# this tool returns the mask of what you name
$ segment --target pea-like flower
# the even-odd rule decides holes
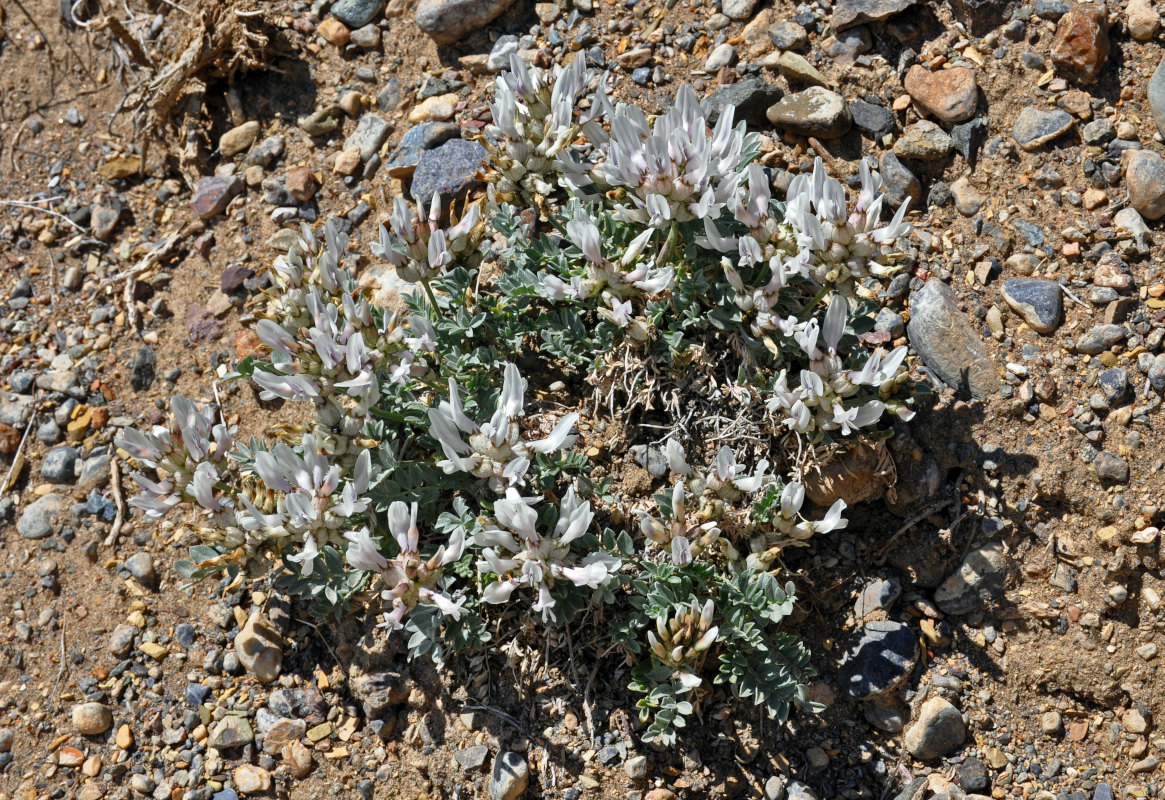
[[[226,425],[215,421],[215,410],[210,407],[200,407],[185,397],[177,394],[172,400],[168,425],[154,426],[149,433],[126,427],[114,442],[117,446],[148,467],[159,470],[161,478],[155,482],[139,472],[132,473],[132,478],[142,491],[129,500],[129,504],[143,510],[149,519],[157,519],[184,500],[195,503],[209,513],[217,525],[229,525],[234,523],[233,500],[217,489],[220,475],[226,468],[225,459],[233,444],[231,432]]]
[[[533,589],[538,595],[531,609],[539,613],[544,621],[553,621],[556,602],[551,593],[556,583],[564,582],[576,587],[599,588],[606,584],[620,567],[620,559],[603,550],[582,554],[577,551],[578,540],[589,531],[593,517],[589,501],[582,501],[571,487],[563,496],[558,511],[558,518],[552,531],[545,535],[538,532],[538,512],[513,488],[507,490],[505,498],[497,501],[494,507],[497,525],[488,527],[476,534],[474,543],[484,548],[478,566],[480,573],[497,575],[498,579],[485,586],[481,598],[488,603],[507,602],[517,588]]]
[[[321,546],[328,544],[338,547],[343,541],[343,530],[351,527],[351,518],[366,511],[370,501],[366,495],[371,479],[371,459],[369,450],[363,450],[358,457],[350,480],[342,481],[340,468],[321,452],[313,435],[304,434],[299,452],[285,444],[278,443],[268,451],[257,452],[254,462],[254,472],[277,497],[275,513],[264,514],[245,498],[241,499],[246,513],[240,512],[239,526],[267,538],[291,537],[292,542],[302,543],[302,551],[287,557],[300,565],[304,575],[311,575]]]
[[[401,197],[394,198],[393,209],[388,226],[381,224],[379,241],[371,246],[372,253],[391,262],[402,280],[414,282],[427,281],[441,274],[459,257],[470,249],[473,243],[472,235],[480,219],[480,207],[475,202],[454,226],[444,229],[439,225],[442,214],[441,197],[434,193],[427,216],[418,204],[417,211]]]
[[[646,632],[652,656],[661,664],[674,670],[673,676],[685,691],[698,687],[703,681],[696,673],[706,651],[714,644],[719,631],[718,626],[712,625],[715,607],[713,599],[708,599],[702,606],[694,599],[689,605],[674,608],[667,617],[656,617],[656,630]]]
[[[660,508],[662,519],[653,517],[642,511],[638,512],[640,519],[640,529],[645,538],[668,551],[674,564],[685,567],[697,556],[712,545],[720,537],[720,531],[712,520],[692,524],[688,522],[685,485],[682,481],[673,486],[670,507]]]
[[[803,323],[791,317],[777,324],[784,334],[794,340],[809,359],[809,369],[800,370],[799,384],[790,389],[789,370],[783,369],[778,375],[772,396],[767,404],[770,411],[787,415],[780,422],[797,433],[811,433],[819,431],[839,431],[843,436],[878,422],[888,405],[884,400],[862,392],[863,387],[881,388],[896,381],[907,350],[901,346],[885,356],[880,348],[869,356],[861,370],[848,369],[838,353],[838,346],[843,335],[848,311],[848,301],[840,295],[835,295],[826,312],[823,328],[815,318]],[[900,418],[908,419],[914,414],[902,404],[893,408]],[[818,348],[818,339],[824,339],[825,351]]]
[[[747,561],[749,568],[766,569],[782,548],[788,546],[805,546],[813,536],[846,528],[849,522],[841,515],[848,505],[841,498],[834,502],[821,520],[809,520],[800,513],[805,499],[805,489],[799,481],[792,481],[784,486],[780,498],[780,508],[772,522],[772,530],[755,537],[750,543],[752,552]]]
[[[862,160],[860,170],[862,187],[852,212],[847,214],[844,189],[839,181],[827,177],[821,158],[816,158],[812,175],[800,174],[791,181],[787,195],[786,218],[795,230],[799,251],[796,257],[818,284],[832,286],[846,296],[854,294],[856,282],[871,276],[883,277],[898,271],[895,265],[883,263],[880,245],[890,245],[913,229],[903,221],[909,202],[903,203],[888,224],[878,228],[884,196],[879,193],[881,178],[872,172],[866,160]]]
[[[736,192],[741,176],[739,171],[753,145],[743,123],[733,129],[733,107],[727,106],[722,112],[711,135],[707,131],[707,117],[691,87],[686,85],[679,90],[674,105],[651,124],[639,108],[621,105],[616,109],[605,158],[593,168],[597,185],[625,189],[630,205],[618,204],[615,211],[621,219],[660,228],[679,222],[718,217],[725,205]]]
[[[715,461],[706,475],[699,475],[686,462],[682,446],[675,439],[668,439],[664,447],[664,454],[671,470],[689,479],[694,492],[701,493],[706,489],[725,501],[734,502],[746,494],[754,493],[775,479],[773,475],[766,473],[770,462],[762,459],[751,472],[747,467],[737,462],[735,454],[729,446],[722,446],[717,453]]]
[[[378,574],[384,586],[381,596],[389,609],[382,616],[382,626],[392,631],[402,629],[405,615],[418,605],[433,605],[448,617],[458,620],[464,611],[464,597],[451,598],[436,589],[445,567],[459,559],[464,549],[464,532],[460,530],[454,532],[447,544],[442,545],[427,559],[419,553],[420,534],[417,522],[418,503],[409,505],[395,500],[389,507],[387,515],[389,530],[400,551],[391,559],[382,555],[367,528],[348,532],[343,537],[349,542],[346,555],[349,564],[355,568]]]
[[[548,454],[569,448],[577,437],[571,432],[580,417],[576,411],[564,416],[544,440],[528,441],[523,437],[519,420],[524,412],[524,399],[527,383],[513,363],[506,363],[503,386],[494,412],[488,421],[478,424],[463,413],[457,382],[453,379],[449,380],[450,399],[429,410],[430,433],[442,447],[446,459],[437,463],[447,475],[462,471],[487,480],[492,490],[501,494],[509,487],[522,484],[534,454]]]

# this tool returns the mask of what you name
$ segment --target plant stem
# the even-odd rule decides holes
[[[423,278],[420,280],[429,301],[433,307],[435,313],[440,316],[441,312],[441,308],[438,303],[434,293],[427,278]]]
[[[804,309],[799,316],[799,320],[803,321],[809,318],[819,303],[831,289],[828,285],[823,285],[811,302]]]

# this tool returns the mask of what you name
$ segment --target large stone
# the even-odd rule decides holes
[[[986,138],[988,127],[985,119],[980,117],[952,127],[950,133],[955,149],[970,166],[974,167],[977,160],[978,152]]]
[[[1001,595],[1005,587],[1008,570],[1008,560],[1001,543],[994,542],[973,551],[966,556],[960,567],[945,580],[935,591],[935,602],[939,609],[947,614],[964,614],[982,607],[985,602]]]
[[[1125,179],[1127,184],[1130,203],[1141,216],[1150,220],[1156,220],[1165,215],[1165,160],[1155,152],[1150,150],[1137,150],[1129,156],[1125,170]]]
[[[374,114],[365,114],[360,120],[357,127],[345,141],[344,149],[359,149],[362,160],[367,160],[378,151],[390,131],[392,126],[384,119]]]
[[[904,743],[913,756],[922,761],[935,760],[949,754],[962,745],[966,735],[966,730],[962,715],[948,700],[940,697],[932,697],[923,704],[917,721],[905,732]]]
[[[715,125],[724,109],[730,107],[734,108],[734,123],[743,120],[752,128],[765,126],[767,109],[781,99],[783,92],[778,86],[771,84],[759,76],[749,76],[742,80],[717,89],[701,102],[708,116],[709,124]]]
[[[961,123],[973,117],[978,103],[978,88],[974,69],[959,67],[932,72],[921,65],[913,65],[904,78],[904,87],[914,101],[930,114],[947,123]]]
[[[768,120],[774,125],[796,135],[836,138],[845,134],[853,124],[847,105],[841,96],[825,88],[815,86],[787,96],[767,110]]]
[[[1077,352],[1088,355],[1098,355],[1124,340],[1128,334],[1122,326],[1114,324],[1098,324],[1079,336],[1075,344]]]
[[[731,19],[736,20],[745,20],[751,17],[756,7],[758,0],[724,0],[722,7],[723,13]]]
[[[1000,381],[996,370],[966,314],[959,309],[954,294],[947,284],[933,277],[924,287],[910,296],[911,319],[908,326],[908,336],[927,368],[948,384],[981,400],[999,387]]]
[[[219,153],[225,158],[229,158],[249,148],[256,138],[260,130],[259,122],[252,120],[230,129],[219,138]]]
[[[1126,11],[1127,19],[1127,27],[1133,38],[1139,41],[1148,41],[1156,35],[1161,26],[1160,16],[1153,6],[1152,0],[1129,0]]]
[[[939,161],[949,156],[953,149],[953,143],[949,135],[939,126],[928,120],[920,120],[909,127],[894,144],[893,151],[900,157],[916,161]]]
[[[1151,114],[1159,132],[1165,137],[1165,57],[1162,57],[1148,84],[1147,93]]]
[[[972,36],[982,36],[1005,23],[1014,11],[1023,5],[1019,0],[951,0],[951,6],[956,16],[966,27]]]
[[[68,507],[68,499],[63,495],[55,493],[49,493],[30,504],[22,513],[17,523],[17,531],[22,538],[35,540],[47,538],[55,531],[57,518],[63,516]]]
[[[89,702],[74,706],[71,715],[73,726],[76,731],[83,735],[98,735],[104,733],[112,726],[113,718],[109,707],[102,703],[96,702]]]
[[[881,164],[881,173],[883,180],[882,191],[891,207],[896,209],[905,202],[909,201],[912,208],[918,208],[922,193],[922,188],[919,180],[906,165],[901,162],[893,152],[887,152],[882,155]]]
[[[786,51],[781,53],[776,62],[777,70],[793,84],[811,85],[823,87],[828,87],[830,83],[829,78],[819,71],[802,56],[796,53]]]
[[[236,175],[230,176],[217,176],[205,177],[200,180],[190,201],[190,208],[202,219],[209,219],[223,212],[233,198],[243,190],[243,183],[240,177]]]
[[[332,6],[331,11],[334,16],[347,26],[354,29],[368,25],[383,8],[385,0],[339,0]]]
[[[1004,281],[1001,288],[1002,296],[1009,306],[1019,313],[1033,330],[1045,334],[1054,332],[1061,322],[1063,303],[1062,291],[1057,281],[1029,278],[1011,278]]]
[[[224,717],[210,729],[209,736],[207,743],[209,747],[220,749],[239,747],[251,743],[254,739],[254,734],[251,724],[247,719],[236,714],[231,714]]]
[[[918,657],[918,637],[908,626],[898,622],[886,620],[876,620],[865,625],[857,642],[843,654],[839,664],[839,683],[853,697],[864,701],[888,693],[903,683],[913,670]]]
[[[282,638],[278,630],[260,611],[254,611],[234,639],[234,649],[240,663],[261,681],[268,682],[275,680],[280,674],[282,662]]]
[[[1025,150],[1031,151],[1047,143],[1070,130],[1073,124],[1073,117],[1067,112],[1060,110],[1041,110],[1029,106],[1022,111],[1012,131],[1012,135],[1016,142]]]
[[[447,142],[436,148],[422,151],[412,178],[411,194],[415,200],[425,206],[429,204],[434,193],[438,193],[446,200],[464,193],[478,181],[478,174],[487,155],[483,146],[475,141],[456,139]]]
[[[858,130],[872,138],[879,140],[896,129],[896,119],[894,114],[884,106],[860,100],[854,100],[849,103],[849,108],[854,125]]]
[[[492,800],[517,800],[526,790],[529,779],[529,770],[526,760],[521,754],[511,751],[505,751],[498,754],[494,762],[489,782],[489,790]]]
[[[840,0],[834,5],[831,21],[831,26],[834,31],[841,31],[861,24],[883,20],[906,9],[915,4],[916,0]]]
[[[1058,73],[1083,84],[1094,83],[1100,75],[1109,54],[1110,46],[1108,31],[1107,13],[1104,5],[1083,4],[1073,8],[1061,17],[1057,25],[1051,48],[1051,59]]]
[[[418,27],[440,45],[452,44],[476,30],[481,29],[501,15],[515,0],[421,0],[415,14],[415,21]]]
[[[0,392],[0,422],[21,430],[26,425],[37,403],[36,398],[30,395],[24,395]]]

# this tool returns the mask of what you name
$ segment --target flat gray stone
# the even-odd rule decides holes
[[[946,699],[939,697],[932,697],[923,704],[918,720],[907,730],[903,742],[914,757],[922,761],[936,760],[951,753],[963,743],[966,735],[966,730],[961,712]]]
[[[929,162],[941,160],[949,156],[954,147],[952,138],[938,125],[928,120],[921,120],[908,127],[900,138],[894,143],[893,151],[896,155],[909,160]]]
[[[498,754],[494,762],[489,782],[489,790],[492,800],[517,800],[526,790],[529,779],[529,770],[526,760],[521,754],[511,751],[505,751]]]
[[[860,637],[855,645],[843,655],[839,664],[839,681],[849,694],[856,699],[866,700],[885,694],[898,686],[909,676],[918,658],[918,639],[908,626],[897,621],[872,621],[862,628]]]
[[[968,316],[958,308],[956,299],[950,288],[938,278],[932,278],[923,288],[910,296],[911,319],[908,326],[908,336],[927,368],[949,385],[980,399],[998,389],[1000,382],[998,374]]]
[[[452,44],[476,30],[481,29],[499,16],[513,4],[514,0],[421,0],[415,13],[415,21],[418,27],[439,45]]]
[[[411,190],[413,198],[424,206],[429,204],[434,193],[438,193],[444,198],[461,195],[478,181],[477,175],[487,154],[483,146],[475,141],[456,139],[447,142],[436,148],[422,151],[413,175]]]
[[[861,24],[883,20],[906,9],[915,4],[916,0],[840,0],[834,5],[831,21],[831,26],[834,31],[841,31]]]
[[[853,124],[847,104],[841,96],[823,87],[815,86],[800,92],[786,96],[767,110],[767,118],[774,125],[796,135],[837,138],[845,134]]]
[[[15,394],[7,392],[0,392],[0,422],[18,428],[23,432],[23,428],[28,422],[36,403],[35,397],[28,395]]]
[[[378,151],[391,129],[392,125],[382,118],[374,114],[365,114],[360,120],[357,127],[345,141],[344,149],[359,148],[362,161],[366,161]]]
[[[759,127],[767,124],[766,111],[772,105],[780,101],[783,95],[781,88],[770,83],[760,76],[749,76],[738,82],[718,88],[702,101],[702,106],[707,113],[709,125],[715,125],[724,108],[734,107],[734,124],[742,120],[747,122],[750,127]]]
[[[1118,483],[1128,483],[1130,471],[1129,463],[1123,458],[1115,454],[1107,452],[1101,452],[1094,458],[1093,465],[1099,478],[1103,480]]]
[[[54,533],[56,520],[66,512],[70,501],[66,496],[55,493],[49,493],[30,504],[22,513],[17,523],[17,530],[21,537],[26,539],[37,540],[45,538]]]
[[[896,209],[909,199],[911,209],[918,208],[922,194],[922,187],[920,181],[908,167],[892,152],[885,152],[881,160],[881,173],[883,180],[882,191],[891,207]]]
[[[1152,150],[1137,150],[1130,155],[1125,170],[1125,180],[1127,185],[1130,204],[1143,217],[1150,220],[1156,220],[1165,215],[1165,159]]]
[[[1148,84],[1147,91],[1151,114],[1159,132],[1165,137],[1165,57],[1163,57],[1154,72]]]
[[[1122,326],[1114,324],[1099,324],[1092,327],[1078,338],[1076,344],[1077,352],[1089,355],[1098,355],[1124,340],[1128,333]]]
[[[1059,285],[1056,281],[1029,278],[1009,278],[1002,283],[1001,292],[1008,305],[1021,315],[1030,327],[1040,333],[1046,334],[1054,332],[1061,323],[1063,308],[1063,294]]]
[[[370,24],[383,7],[386,0],[339,0],[331,8],[332,14],[340,21],[350,28],[355,29]]]
[[[891,579],[878,579],[864,588],[855,603],[854,610],[855,616],[860,619],[878,610],[884,610],[889,608],[901,593],[901,587],[897,580]]]
[[[1067,112],[1060,110],[1042,110],[1027,106],[1021,113],[1012,131],[1013,138],[1023,149],[1031,151],[1047,143],[1070,130],[1073,124],[1073,117]]]
[[[944,614],[964,614],[982,607],[985,602],[1001,595],[1005,587],[1008,569],[1008,562],[1001,543],[995,541],[968,554],[959,568],[944,581],[935,592],[935,603]]]

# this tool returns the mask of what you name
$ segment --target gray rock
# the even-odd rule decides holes
[[[90,227],[94,237],[102,241],[106,241],[112,233],[120,218],[120,213],[118,209],[100,205],[93,208],[90,220]]]
[[[1097,378],[1097,382],[1101,389],[1107,402],[1111,406],[1117,406],[1127,400],[1130,392],[1130,385],[1127,371],[1121,368],[1113,368],[1102,371]]]
[[[857,25],[883,20],[906,9],[915,4],[916,0],[839,0],[833,7],[831,26],[834,31],[841,31]]]
[[[1127,334],[1126,330],[1121,326],[1113,324],[1100,324],[1092,327],[1078,338],[1075,345],[1077,352],[1089,355],[1097,355],[1125,340]]]
[[[1130,471],[1128,462],[1123,458],[1115,454],[1107,452],[1100,452],[1093,461],[1093,466],[1099,478],[1103,480],[1118,483],[1128,483]]]
[[[1165,57],[1163,57],[1156,68],[1148,84],[1147,91],[1151,114],[1159,132],[1165,137]]]
[[[816,86],[794,94],[788,95],[767,110],[767,118],[774,125],[796,135],[836,138],[845,134],[853,124],[847,104],[841,96],[825,88]]]
[[[855,616],[859,619],[864,618],[875,611],[888,609],[901,594],[901,587],[896,579],[877,579],[863,589],[855,603],[854,610]]]
[[[863,715],[867,721],[880,730],[895,734],[902,730],[909,719],[909,711],[899,699],[892,694],[887,694],[862,704]]]
[[[799,50],[804,47],[808,40],[807,30],[801,25],[791,20],[781,20],[768,27],[767,34],[777,48],[782,51],[791,50]]]
[[[234,639],[234,651],[243,667],[264,683],[274,681],[280,674],[282,662],[282,638],[279,632],[261,612],[254,611]]]
[[[891,207],[896,209],[905,202],[910,201],[910,208],[918,208],[922,192],[922,186],[917,177],[897,158],[893,152],[885,152],[881,160],[881,173],[883,180],[882,191]]]
[[[979,190],[971,184],[965,175],[949,186],[956,208],[964,216],[973,216],[980,210],[986,199]]]
[[[647,758],[643,755],[637,755],[628,758],[624,764],[624,770],[629,779],[636,781],[641,780],[647,776]]]
[[[476,30],[484,29],[486,25],[502,14],[515,0],[421,0],[415,14],[415,21],[418,27],[440,45],[452,44]]]
[[[944,698],[933,697],[923,703],[918,720],[905,732],[904,743],[914,757],[923,761],[935,760],[949,754],[962,745],[966,735],[966,730],[962,715],[957,708]]]
[[[433,122],[425,122],[411,128],[405,133],[396,149],[392,153],[385,167],[391,177],[404,178],[411,177],[419,162],[421,153],[426,149],[425,145],[429,128],[441,123]]]
[[[363,711],[369,719],[382,719],[393,713],[394,707],[407,701],[409,690],[402,675],[393,671],[384,671],[359,675],[350,682],[356,698],[361,701]]]
[[[127,656],[133,647],[134,639],[137,633],[137,628],[131,625],[123,623],[116,626],[110,634],[108,646],[110,653],[119,658],[123,658]]]
[[[913,670],[918,657],[918,637],[904,624],[892,621],[873,621],[863,627],[858,642],[842,656],[839,666],[839,682],[853,698],[864,700],[886,694],[901,684]]]
[[[1028,106],[1022,111],[1012,131],[1013,139],[1025,150],[1034,150],[1070,130],[1074,121],[1070,114],[1061,110],[1043,110]]]
[[[896,119],[894,113],[883,106],[861,100],[854,100],[849,103],[849,109],[854,125],[858,130],[872,138],[879,140],[884,136],[896,130]]]
[[[36,400],[34,396],[0,392],[0,422],[21,429],[27,424],[36,404]]]
[[[54,532],[56,519],[63,516],[67,510],[69,503],[68,498],[63,495],[55,493],[50,493],[39,498],[28,506],[21,515],[17,523],[17,530],[21,537],[34,540],[46,538]]]
[[[15,734],[13,730],[9,728],[0,728],[0,753],[6,753],[11,751],[15,738]]]
[[[492,48],[487,60],[487,68],[494,72],[500,72],[508,69],[511,55],[517,53],[519,48],[519,40],[517,36],[512,34],[507,34],[499,37]]]
[[[38,440],[47,445],[52,445],[59,441],[61,437],[60,426],[52,418],[37,427],[36,434]]]
[[[952,127],[950,133],[955,149],[966,162],[973,167],[977,160],[978,152],[986,138],[988,129],[986,119],[979,117]]]
[[[835,35],[827,38],[821,45],[823,51],[835,61],[843,64],[851,62],[859,55],[869,51],[872,47],[873,41],[867,25],[862,25],[842,31],[835,31]]]
[[[905,324],[901,316],[888,308],[883,307],[879,311],[875,320],[874,331],[889,334],[892,338],[896,338],[902,335],[905,331]]]
[[[77,491],[86,494],[91,490],[105,484],[110,474],[110,455],[104,454],[86,459],[82,465],[81,472],[76,484]]]
[[[378,47],[381,40],[381,33],[379,28],[374,24],[368,24],[352,31],[350,37],[351,43],[359,47],[370,49]]]
[[[950,136],[938,125],[928,120],[921,120],[908,127],[900,138],[894,143],[893,152],[903,158],[919,161],[937,161],[945,158],[953,151],[953,142]]]
[[[475,141],[456,139],[430,150],[423,150],[413,175],[411,190],[413,198],[424,206],[429,204],[434,193],[439,193],[447,201],[452,197],[460,196],[477,182],[477,175],[487,154],[483,146]]]
[[[277,134],[264,139],[261,143],[252,149],[243,160],[243,167],[256,166],[266,167],[274,160],[282,156],[285,149],[285,139]]]
[[[298,121],[298,127],[310,136],[317,137],[327,135],[337,130],[340,125],[340,120],[344,114],[343,109],[337,104],[333,104],[318,109]]]
[[[956,299],[950,288],[939,279],[933,278],[921,289],[910,296],[911,319],[908,328],[908,336],[927,368],[949,385],[982,399],[999,387],[999,377],[968,317],[958,308]]]
[[[764,786],[763,791],[764,800],[782,800],[785,796],[785,779],[779,775],[773,775],[769,777]]]
[[[973,551],[966,556],[960,567],[935,590],[935,602],[939,609],[947,614],[964,614],[981,607],[985,602],[1001,595],[1005,587],[1008,569],[1007,557],[1000,542],[994,542]]]
[[[987,792],[990,788],[991,781],[985,764],[979,759],[972,756],[967,758],[959,767],[959,784],[964,791],[973,793],[980,792]]]
[[[1114,124],[1107,118],[1101,117],[1091,121],[1083,127],[1081,134],[1084,143],[1090,145],[1104,145],[1115,138],[1115,129]]]
[[[704,65],[705,72],[714,73],[723,68],[731,66],[736,62],[737,54],[735,48],[732,44],[725,42],[715,47],[710,53]]]
[[[717,89],[701,102],[708,116],[709,124],[715,125],[724,108],[734,107],[734,124],[742,120],[747,122],[750,128],[763,126],[767,123],[766,112],[769,107],[779,101],[783,95],[782,90],[759,76],[749,76],[740,81]]]
[[[1165,389],[1165,352],[1155,356],[1146,373],[1146,376],[1151,386],[1159,392]]]
[[[151,347],[144,345],[139,350],[134,359],[131,369],[130,383],[131,387],[138,391],[144,391],[149,389],[155,379],[155,371],[156,357]]]
[[[251,743],[254,739],[254,734],[251,724],[247,719],[236,714],[232,714],[224,717],[211,728],[207,743],[209,747],[220,749],[239,747]]]
[[[1061,323],[1063,308],[1063,294],[1059,285],[1056,281],[1027,278],[1011,278],[1004,281],[1001,288],[1002,296],[1009,306],[1019,313],[1033,330],[1045,334],[1053,333]]]
[[[125,560],[125,566],[128,572],[140,583],[145,586],[152,586],[157,578],[152,557],[148,552],[139,552]]]
[[[1013,11],[1023,5],[1019,0],[952,0],[952,7],[957,17],[967,28],[972,36],[982,36],[1006,22]]]
[[[465,770],[472,770],[480,768],[484,763],[489,751],[487,745],[476,745],[459,750],[454,753],[454,757],[460,767]]]
[[[724,0],[722,6],[722,10],[725,15],[734,20],[744,20],[751,17],[756,7],[758,0]]]
[[[1147,150],[1138,150],[1129,157],[1125,170],[1125,179],[1127,184],[1130,205],[1146,219],[1155,220],[1165,216],[1165,161],[1156,152]]]
[[[779,71],[790,81],[790,85],[796,84],[818,86],[825,88],[830,87],[830,80],[806,59],[797,53],[789,52],[780,53],[776,64]]]
[[[527,762],[521,754],[510,751],[499,752],[495,758],[489,782],[489,790],[492,800],[517,800],[526,790],[529,779],[529,772]]]
[[[46,454],[40,468],[41,475],[46,481],[56,484],[65,484],[72,483],[76,478],[75,468],[81,452],[76,448],[68,445],[62,445],[51,450]]]
[[[113,720],[112,714],[108,706],[99,702],[88,702],[74,706],[71,713],[73,726],[77,732],[83,735],[97,735],[105,732],[112,726]]]
[[[385,0],[339,0],[331,8],[332,14],[348,27],[353,29],[360,28],[369,24],[383,8]]]
[[[786,800],[819,800],[814,792],[806,785],[797,781],[791,781],[787,787]]]
[[[360,120],[357,127],[345,141],[344,149],[359,148],[362,161],[367,160],[378,151],[393,126],[382,118],[373,114],[365,114]]]
[[[400,104],[400,86],[399,81],[396,77],[388,79],[385,86],[377,95],[377,107],[384,112],[390,112],[395,110]]]

